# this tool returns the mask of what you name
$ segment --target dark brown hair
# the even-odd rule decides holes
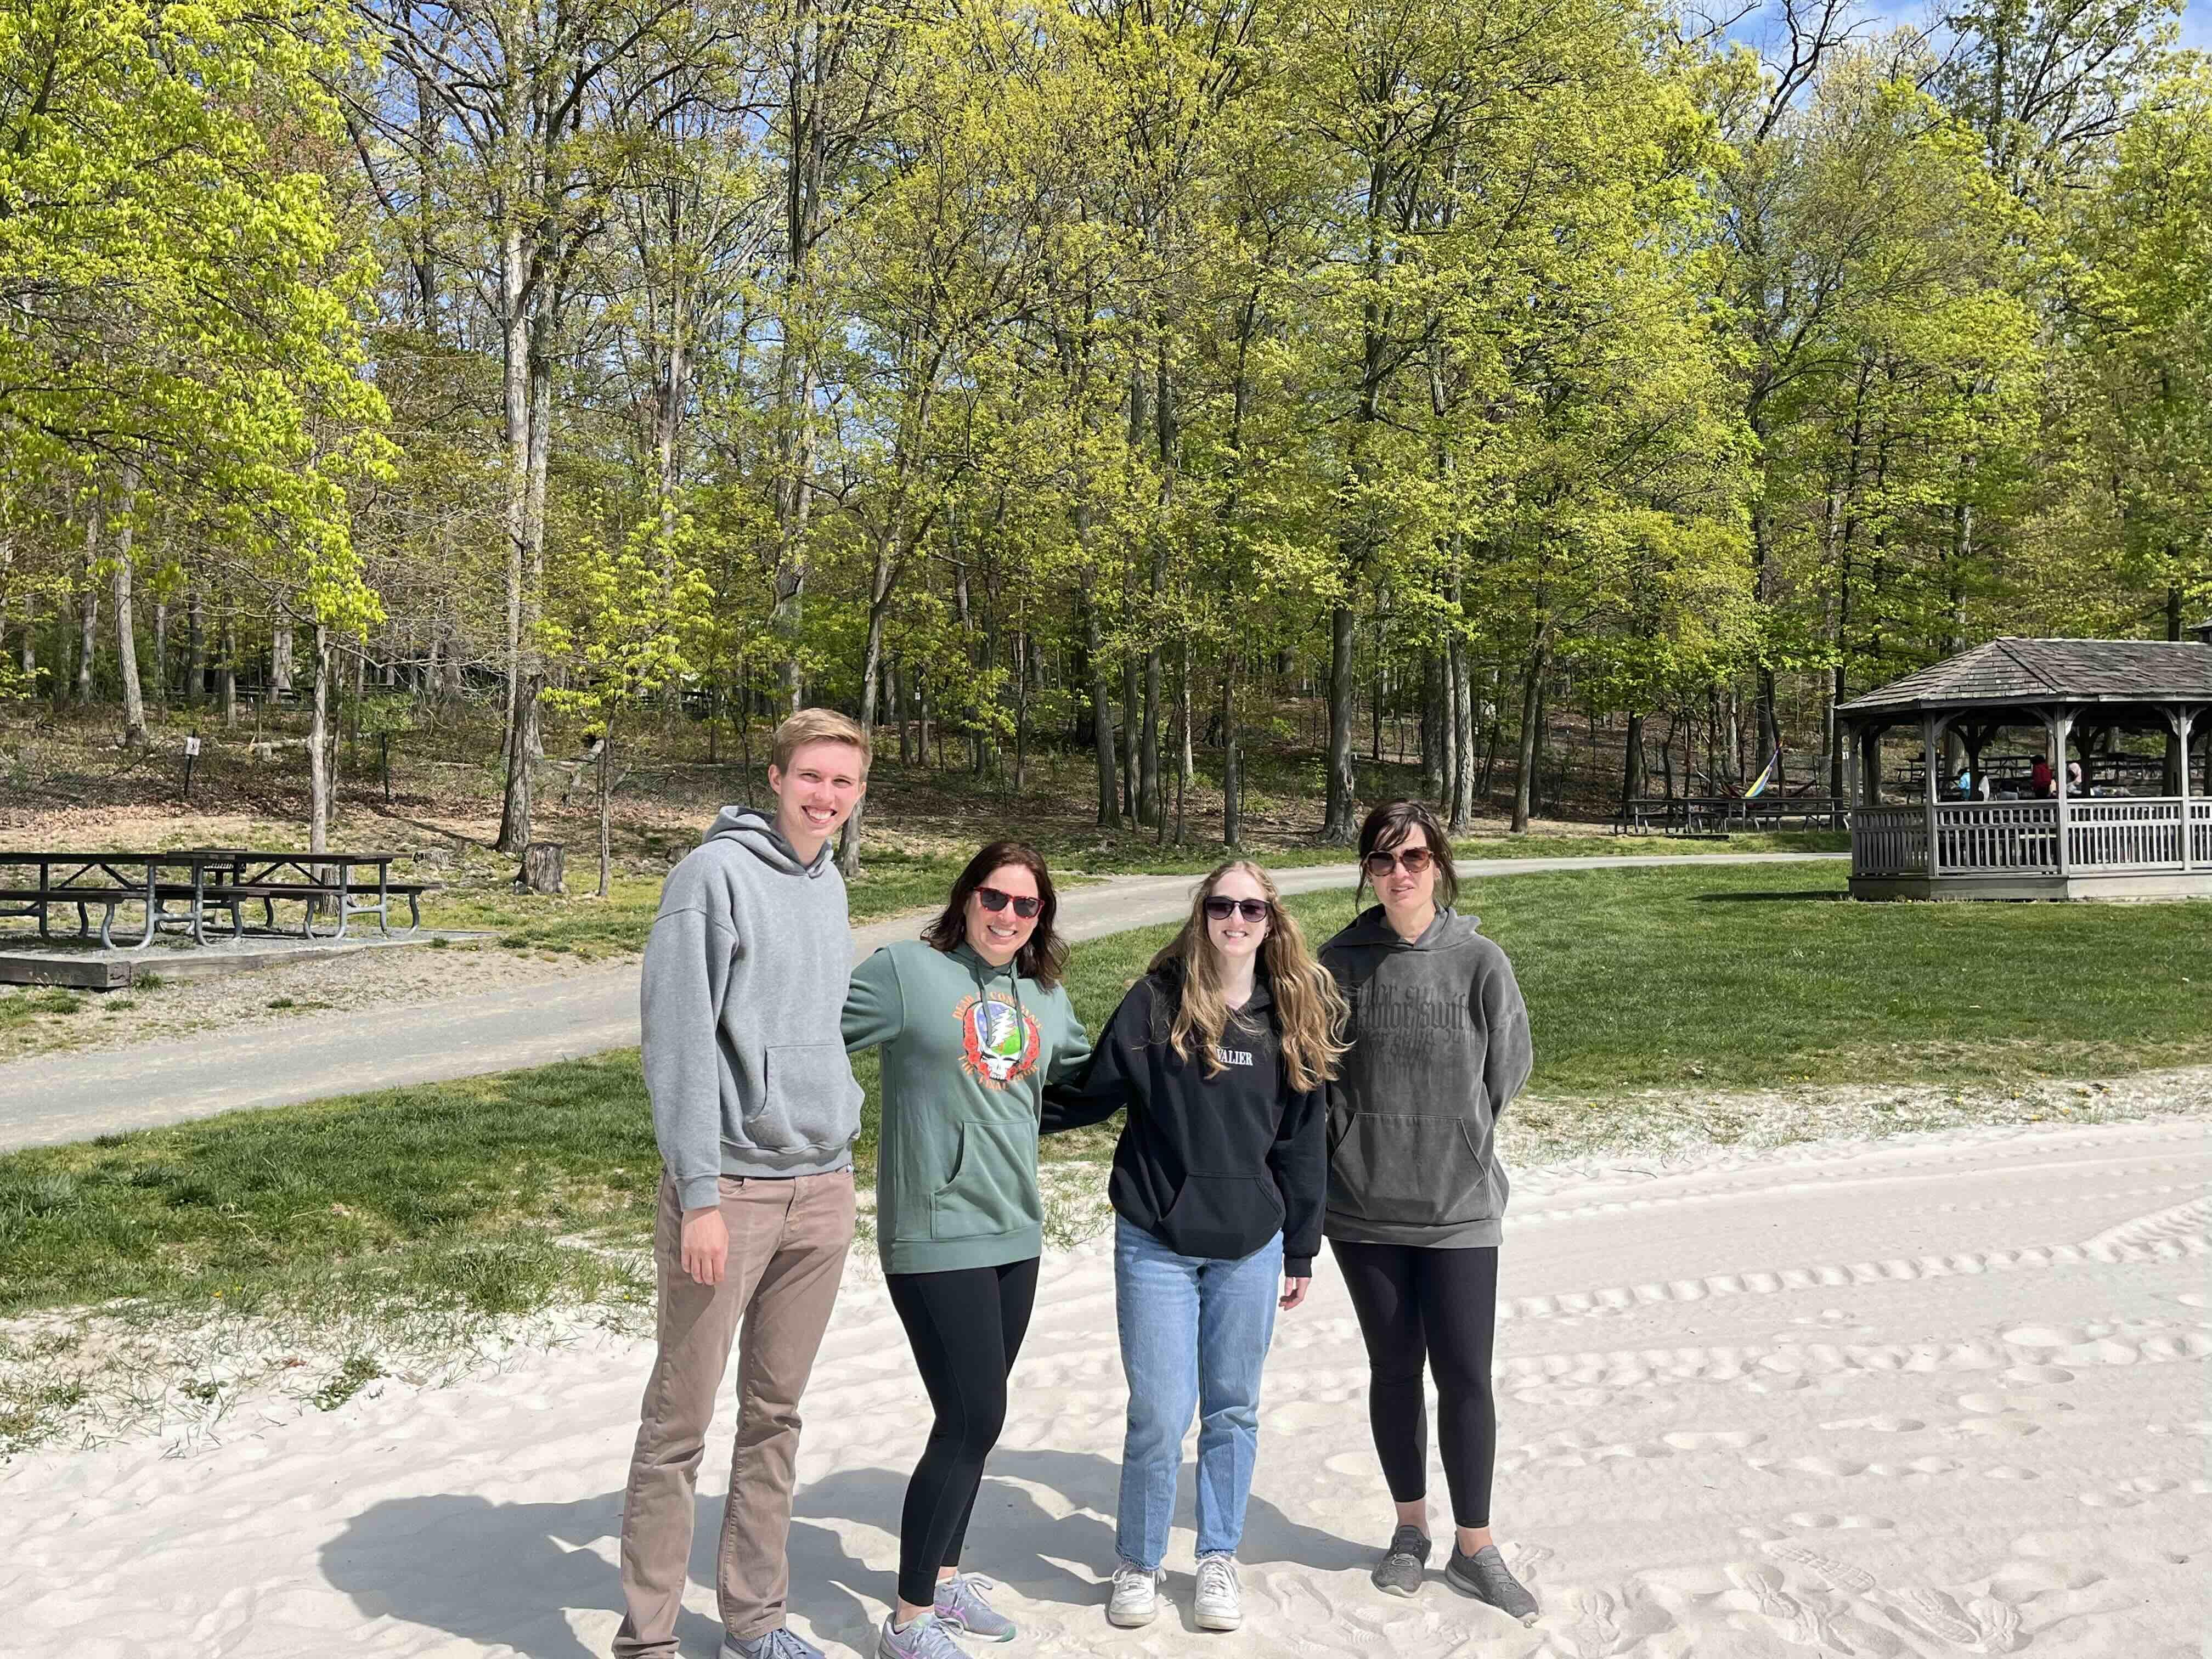
[[[940,951],[949,953],[967,939],[965,908],[969,899],[999,868],[1016,865],[1029,871],[1036,881],[1041,902],[1034,930],[1014,959],[1015,971],[1048,989],[1059,985],[1064,969],[1068,949],[1055,930],[1056,892],[1043,857],[1026,843],[1000,840],[984,846],[967,864],[953,885],[945,909],[921,933],[922,940]]]
[[[1454,908],[1458,894],[1458,883],[1449,838],[1430,806],[1419,801],[1401,799],[1376,806],[1363,822],[1358,838],[1358,854],[1361,864],[1359,885],[1366,884],[1365,860],[1372,852],[1395,852],[1409,839],[1411,830],[1417,827],[1423,830],[1437,869],[1437,902],[1440,908]]]

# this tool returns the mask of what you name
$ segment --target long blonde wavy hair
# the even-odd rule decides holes
[[[1216,1054],[1231,1014],[1223,994],[1217,952],[1210,941],[1204,907],[1222,879],[1232,871],[1243,871],[1257,883],[1270,905],[1268,933],[1261,947],[1259,965],[1268,980],[1279,1030],[1286,1079],[1297,1091],[1312,1091],[1336,1075],[1336,1062],[1346,1051],[1346,1006],[1331,975],[1318,963],[1295,919],[1282,907],[1275,884],[1263,869],[1249,860],[1235,860],[1221,864],[1200,884],[1179,935],[1152,959],[1152,972],[1176,963],[1182,969],[1180,995],[1167,1038],[1176,1054],[1188,1062],[1196,1047],[1205,1074],[1210,1077],[1225,1069]]]

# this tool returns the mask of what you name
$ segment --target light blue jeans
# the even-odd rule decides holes
[[[1196,1508],[1198,1554],[1235,1552],[1241,1540],[1256,1457],[1260,1381],[1277,1310],[1283,1261],[1280,1235],[1240,1261],[1182,1256],[1139,1228],[1117,1217],[1115,1247],[1117,1322],[1129,1401],[1118,1507],[1116,1547],[1121,1559],[1148,1571],[1158,1571],[1165,1554],[1175,1504],[1182,1438],[1195,1410],[1200,1420]]]

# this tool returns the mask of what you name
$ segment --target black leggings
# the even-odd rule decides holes
[[[1498,1251],[1495,1247],[1435,1248],[1330,1241],[1358,1319],[1370,1362],[1370,1417],[1373,1438],[1394,1501],[1403,1504],[1423,1499],[1428,1486],[1424,1364],[1434,1371],[1438,1390],[1438,1437],[1455,1525],[1472,1528],[1488,1525],[1496,1430],[1491,1376],[1494,1334]]]
[[[957,1566],[986,1459],[1001,1431],[1007,1407],[1007,1378],[1030,1322],[1037,1282],[1039,1260],[1032,1258],[1003,1266],[885,1276],[890,1299],[905,1328],[934,1413],[934,1422],[907,1491],[902,1511],[897,1590],[900,1600],[925,1607],[932,1605],[939,1568]]]

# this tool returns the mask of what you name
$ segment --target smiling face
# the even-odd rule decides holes
[[[811,860],[846,822],[865,793],[865,770],[861,751],[848,743],[824,740],[803,744],[793,752],[788,769],[768,768],[769,787],[778,800],[775,820],[778,831],[803,860]]]
[[[1017,900],[1031,904],[1041,897],[1035,875],[1024,865],[1007,864],[995,869],[967,900],[964,913],[967,944],[994,967],[1006,965],[1028,944],[1040,920],[1035,910],[1026,919],[1018,914]],[[994,912],[983,902],[985,892],[1005,896],[1008,902]]]
[[[1207,941],[1224,965],[1245,963],[1257,955],[1272,928],[1272,915],[1251,921],[1245,913],[1245,907],[1252,901],[1265,904],[1269,901],[1266,890],[1250,872],[1239,867],[1224,872],[1208,893],[1206,927]],[[1213,901],[1238,901],[1239,906],[1224,917],[1217,917],[1214,913],[1224,907]]]

